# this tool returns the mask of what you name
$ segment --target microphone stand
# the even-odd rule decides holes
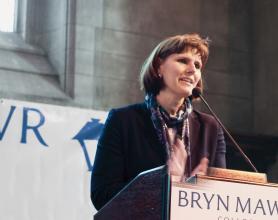
[[[234,147],[235,145],[238,151],[239,149],[239,151],[246,161],[252,168],[257,174],[258,172],[258,171],[246,154],[245,154],[241,148],[234,139],[222,123],[218,118],[214,112],[204,98],[199,92],[198,95],[198,96],[204,103],[209,110],[217,121],[227,135],[234,145]]]

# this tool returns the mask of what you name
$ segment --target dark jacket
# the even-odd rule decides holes
[[[166,164],[167,157],[165,148],[159,141],[150,116],[150,112],[144,103],[133,105],[119,109],[111,110],[106,121],[102,134],[99,140],[93,168],[91,182],[91,198],[97,210],[105,204],[131,180],[141,172],[153,168]],[[212,116],[194,110],[189,117],[192,164],[193,170],[199,163],[201,158],[205,156],[209,159],[209,166],[222,167],[226,167],[225,155],[226,147],[222,130]]]

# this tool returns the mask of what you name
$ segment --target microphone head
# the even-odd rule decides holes
[[[199,95],[202,95],[202,92],[200,88],[199,87],[195,87],[192,91],[192,94],[193,98],[197,98],[201,96]]]

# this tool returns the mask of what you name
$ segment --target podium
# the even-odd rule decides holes
[[[169,175],[167,174],[167,170],[166,166],[162,166],[157,168],[150,170],[141,173],[136,177],[113,198],[102,208],[95,214],[94,219],[97,220],[140,220],[169,220],[169,208],[170,188],[171,184]]]
[[[94,216],[94,220],[197,220],[201,219],[212,220],[278,220],[278,184],[267,183],[265,174],[261,174],[241,171],[230,170],[214,168],[210,168],[207,176],[201,175],[197,175],[191,178],[186,183],[171,182],[171,178],[167,173],[167,167],[163,166],[141,173],[135,178],[100,210]]]

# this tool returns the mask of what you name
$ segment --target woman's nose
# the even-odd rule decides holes
[[[187,68],[187,72],[190,73],[194,73],[196,70],[195,64],[193,62],[189,62]]]

